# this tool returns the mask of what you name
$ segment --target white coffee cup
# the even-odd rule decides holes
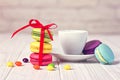
[[[78,55],[82,54],[82,51],[85,45],[87,39],[88,33],[87,31],[83,30],[62,30],[58,32],[58,34],[61,46],[62,46],[64,53],[64,54],[73,55]]]

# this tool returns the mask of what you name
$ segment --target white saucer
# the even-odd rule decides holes
[[[55,57],[61,60],[70,61],[81,61],[95,57],[94,56],[94,54],[86,55],[70,55],[64,54],[52,53]]]

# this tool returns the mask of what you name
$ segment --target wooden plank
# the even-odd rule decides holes
[[[39,80],[51,80],[49,79],[54,80],[60,80],[59,71],[58,65],[57,62],[55,63],[56,67],[54,71],[50,71],[46,70],[46,66],[41,66],[41,70],[35,70],[33,69],[33,65],[29,63],[25,64],[21,67],[14,67],[9,74],[6,79],[7,80],[23,80],[21,79],[28,80],[34,80],[32,79]],[[29,50],[29,45],[30,44],[26,45],[24,49],[22,50],[21,54],[17,60],[21,60],[25,57],[28,57],[28,59],[31,52]]]
[[[6,67],[6,62],[9,61],[13,61],[13,62],[17,60],[22,60],[22,58],[27,57],[29,57],[30,53],[29,47],[29,43],[34,40],[32,40],[30,35],[26,35],[22,34],[24,35],[19,35],[19,37],[17,37],[11,40],[12,39],[8,40],[5,41],[1,39],[3,42],[0,44],[4,46],[0,46],[0,80],[23,80],[21,79],[28,80],[38,79],[41,80],[119,80],[120,78],[120,58],[119,49],[120,45],[116,43],[119,43],[120,38],[116,36],[91,35],[87,38],[89,39],[87,40],[98,39],[107,44],[112,48],[115,54],[115,63],[114,61],[113,65],[103,65],[98,62],[97,62],[95,58],[91,59],[90,59],[86,62],[87,61],[83,62],[55,62],[56,64],[56,70],[54,71],[48,71],[47,72],[46,67],[42,67],[41,66],[42,70],[35,70],[33,69],[31,64],[29,63],[25,64],[21,67],[17,67],[11,68]],[[58,37],[56,35],[54,39],[54,42],[52,42],[53,46],[53,52],[60,53],[61,53],[61,48],[58,41]],[[69,71],[64,70],[63,68],[65,64],[69,64],[72,66],[72,70],[67,70]],[[56,61],[56,60],[57,59],[53,60]],[[18,45],[19,44],[21,45]]]
[[[24,47],[26,43],[27,42],[23,41],[25,40],[17,37],[13,39],[8,39],[7,41],[3,41],[5,42],[0,44],[2,45],[0,48],[0,56],[2,57],[0,63],[1,61],[0,65],[1,63],[0,70],[0,78],[1,80],[5,80],[9,74],[12,69],[15,69],[13,68],[8,68],[6,65],[6,64],[8,61],[12,61],[15,62],[21,53],[24,48]]]
[[[105,36],[101,35],[96,37],[101,40],[103,40],[101,41],[110,46],[113,51],[115,56],[115,60],[113,64],[111,65],[101,65],[106,72],[110,75],[111,75],[111,78],[112,76],[114,80],[119,80],[120,78],[119,74],[120,76],[120,69],[119,71],[120,67],[120,57],[119,50],[120,44],[117,43],[119,43],[120,39],[119,35],[103,35]],[[94,35],[93,37],[95,37]]]
[[[109,64],[107,68],[106,65],[99,64],[98,62],[92,63],[88,62],[80,63],[74,63],[68,62],[70,63],[66,62],[68,63],[61,63],[60,61],[60,63],[59,67],[60,65],[61,79],[64,80],[74,80],[72,79],[77,80],[116,80],[120,79],[120,77],[118,76],[120,73],[117,72],[120,72],[118,68],[117,67],[116,71],[113,70],[115,70],[112,66],[111,68],[111,64],[110,66]],[[118,47],[117,46],[117,51],[115,45],[111,44],[109,44],[109,42],[105,39],[101,36],[96,35],[94,36],[90,36],[88,39],[88,40],[97,39],[102,41],[108,44],[113,47],[112,49],[114,48],[117,53],[116,52],[115,56],[118,56]],[[73,71],[67,71],[63,70],[63,66],[66,64],[69,64],[74,68]],[[113,65],[116,66],[118,65]],[[112,75],[113,74],[115,75]]]
[[[0,43],[4,42],[5,41],[10,38],[10,34],[6,33],[8,34],[4,33],[6,34],[0,33]]]
[[[99,63],[91,63],[83,62],[85,63],[80,62],[76,63],[67,62],[63,63],[61,61],[59,66],[60,68],[61,80],[74,80],[72,79],[77,80],[114,80],[112,76],[111,78],[111,74],[110,76],[107,71],[102,67],[101,66]],[[65,70],[63,69],[64,65],[67,65],[65,64],[70,64],[72,66],[72,70]]]
[[[104,40],[104,42],[108,44],[112,49],[115,55],[115,60],[113,64],[114,65],[101,65],[108,73],[110,75],[115,79],[113,80],[119,80],[120,78],[119,74],[120,76],[120,58],[119,49],[120,45],[118,44],[120,39],[120,37],[118,36],[106,36],[108,37],[104,36],[100,37]]]

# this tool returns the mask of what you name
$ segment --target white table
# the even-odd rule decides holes
[[[12,39],[8,38],[10,37],[10,34],[0,34],[0,80],[120,80],[120,35],[89,35],[88,41],[89,40],[94,39],[98,39],[107,44],[112,48],[115,55],[115,60],[113,64],[111,65],[103,65],[98,62],[97,61],[95,58],[82,62],[59,62],[57,61],[59,60],[54,58],[55,67],[56,65],[55,71],[48,71],[46,70],[46,66],[42,66],[41,69],[43,70],[34,70],[32,66],[32,64],[28,63],[22,65],[24,66],[20,67],[16,67],[16,66],[12,68],[7,67],[6,64],[7,61],[12,61],[14,62],[18,60],[20,61],[25,57],[29,58],[30,53],[31,53],[29,49],[29,43],[33,40],[30,35],[24,34],[19,34],[15,37]],[[53,44],[53,49],[55,49],[55,51],[59,53],[59,46],[57,37],[55,37]],[[72,70],[67,70],[69,71],[64,70],[63,67],[65,64],[69,64],[72,66]]]

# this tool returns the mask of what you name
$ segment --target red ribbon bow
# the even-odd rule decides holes
[[[39,21],[35,19],[32,19],[30,20],[28,25],[24,26],[17,30],[12,34],[11,38],[13,38],[15,35],[16,34],[24,29],[29,27],[36,28],[41,28],[41,32],[39,33],[41,33],[40,38],[41,36],[40,41],[39,54],[39,65],[43,64],[42,63],[42,58],[43,50],[44,44],[43,46],[44,40],[44,33],[46,29],[51,40],[53,40],[52,34],[50,33],[49,29],[53,29],[57,28],[57,25],[53,23],[43,26]],[[50,28],[54,25],[56,26],[54,28]]]

